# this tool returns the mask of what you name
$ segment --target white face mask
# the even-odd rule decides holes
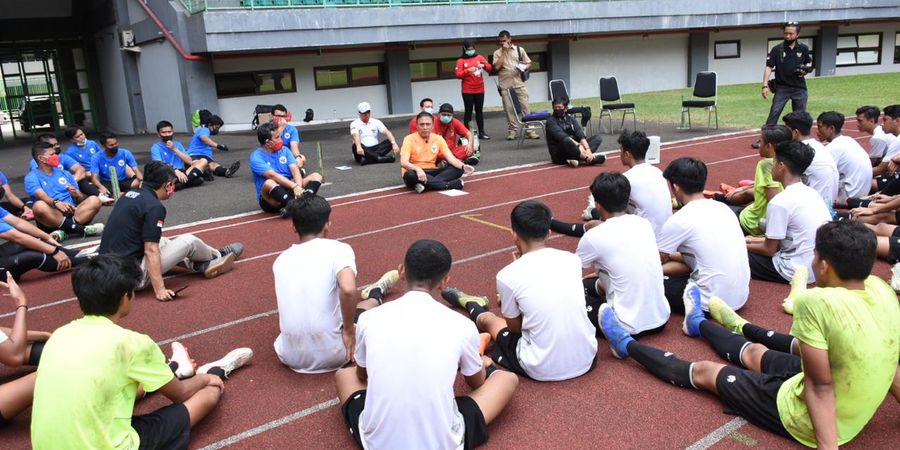
[[[434,108],[432,107],[428,107],[430,108],[425,108],[424,111],[430,114],[434,114]]]

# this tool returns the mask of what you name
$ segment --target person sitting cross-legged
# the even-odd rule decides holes
[[[481,158],[480,145],[476,146],[474,135],[460,120],[454,117],[454,110],[452,105],[448,103],[440,105],[438,114],[434,116],[436,120],[433,125],[433,133],[440,136],[444,139],[451,151],[457,158],[465,163],[473,166],[478,164]]]
[[[45,272],[54,272],[63,271],[87,261],[94,253],[87,251],[82,252],[61,246],[55,239],[29,222],[14,216],[0,207],[0,237],[4,242],[0,246],[0,280],[5,279],[7,271],[14,279],[19,280],[26,272],[35,269]]]
[[[227,152],[230,148],[226,145],[213,141],[211,137],[217,135],[224,122],[218,115],[212,115],[206,123],[197,128],[188,146],[188,153],[193,161],[192,166],[199,169],[203,172],[205,181],[212,181],[217,176],[231,178],[241,168],[241,161],[234,161],[227,169],[213,158],[213,149]]]
[[[99,139],[102,151],[96,153],[91,157],[90,170],[92,183],[97,187],[103,196],[110,197],[113,189],[113,182],[117,185],[120,193],[124,193],[139,186],[143,178],[133,154],[130,150],[120,148],[117,136],[111,133],[102,133]],[[115,167],[117,178],[112,180],[112,172],[111,168]]]
[[[380,163],[391,163],[395,161],[395,156],[400,150],[392,132],[379,120],[372,117],[371,108],[369,102],[360,102],[357,107],[359,118],[352,121],[350,125],[350,132],[353,142],[351,149],[354,160],[362,165]],[[384,139],[379,140],[382,135]]]
[[[402,171],[402,178],[405,184],[419,193],[429,190],[463,189],[464,183],[461,177],[465,174],[470,174],[475,171],[472,166],[464,163],[455,157],[442,137],[432,132],[434,117],[426,112],[420,112],[416,117],[418,132],[405,136],[400,153],[400,159]],[[437,167],[436,162],[440,155],[448,164],[443,167]]]
[[[585,313],[585,299],[580,273],[581,260],[570,252],[546,246],[551,213],[547,206],[537,201],[524,201],[511,211],[510,220],[518,258],[499,272],[496,277],[496,284],[499,295],[502,318],[487,310],[488,299],[465,294],[454,288],[445,289],[440,293],[449,304],[465,309],[480,331],[489,333],[494,342],[490,356],[497,363],[520,375],[540,381],[559,381],[581,376],[595,367],[597,348],[596,331]]]
[[[686,334],[706,340],[720,356],[733,365],[707,361],[693,362],[682,360],[672,353],[634,341],[610,311],[601,311],[601,326],[616,357],[634,359],[656,377],[680,387],[705,390],[719,397],[727,412],[740,415],[758,427],[810,447],[835,449],[855,438],[875,414],[891,388],[897,400],[898,374],[900,311],[896,295],[879,277],[870,275],[875,259],[875,237],[864,225],[851,221],[838,221],[824,224],[816,232],[814,269],[817,288],[798,293],[794,300],[794,317],[789,336],[747,322],[735,313],[721,300],[714,298],[709,301],[710,314],[715,321],[706,319],[701,309],[699,289],[693,288],[682,328]]]
[[[437,301],[434,295],[448,283],[452,260],[449,250],[438,241],[418,240],[409,247],[399,271],[408,291],[401,297],[361,314],[356,328],[355,367],[342,368],[335,373],[336,388],[343,416],[354,440],[360,448],[407,449],[472,449],[487,441],[489,424],[499,415],[511,399],[518,385],[518,376],[492,367],[490,358],[479,356],[479,334],[474,324]],[[467,395],[454,397],[454,384],[460,372],[471,390]]]
[[[585,135],[582,127],[574,117],[568,114],[568,98],[554,98],[552,102],[553,114],[546,122],[547,145],[553,164],[567,164],[573,167],[584,165],[602,164],[606,159],[604,154],[597,152],[603,140],[598,134],[589,138]]]
[[[285,208],[289,200],[299,196],[305,192],[315,194],[321,185],[323,180],[322,176],[316,172],[304,177],[300,167],[290,148],[285,147],[277,126],[272,122],[261,124],[257,129],[257,138],[260,145],[250,156],[250,165],[260,207],[264,212],[273,213],[280,213],[283,217],[287,217]]]
[[[53,147],[55,152],[59,157],[60,162],[59,167],[70,172],[78,184],[78,189],[87,196],[99,196],[101,191],[92,183],[90,175],[87,171],[91,164],[84,166],[71,156],[65,153],[61,152],[61,147],[58,139],[54,133],[43,133],[38,136],[38,141],[48,143]],[[37,169],[37,163],[33,160],[29,161],[30,170]],[[112,199],[106,198],[100,200],[110,204]]]
[[[168,364],[158,345],[148,336],[122,327],[121,322],[130,312],[136,289],[141,282],[142,272],[135,259],[102,254],[77,269],[72,275],[72,286],[84,316],[57,329],[46,343],[38,366],[31,423],[31,444],[35,449],[82,448],[188,449],[191,429],[214,409],[222,396],[225,377],[251,359],[253,352],[248,348],[234,349],[221,359],[194,369],[185,350],[180,358],[173,355],[174,364]],[[158,391],[173,403],[148,414],[133,416],[135,403],[145,393]],[[175,373],[186,373],[192,377],[182,380]]]
[[[151,160],[161,161],[172,166],[175,171],[177,181],[175,186],[177,190],[200,186],[204,182],[203,173],[200,162],[192,160],[183,145],[179,141],[174,139],[174,128],[171,122],[162,119],[156,127],[159,140],[151,146]]]

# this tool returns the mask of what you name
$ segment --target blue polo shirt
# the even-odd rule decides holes
[[[36,192],[42,189],[51,199],[75,204],[75,201],[67,189],[69,185],[77,188],[77,183],[71,173],[56,166],[50,174],[45,173],[37,169],[33,170],[26,175],[24,181],[25,189],[33,201],[37,201]]]
[[[75,165],[80,164],[77,160],[63,153],[58,155],[60,160],[60,165],[63,169],[67,171],[71,171],[71,168]],[[36,161],[32,158],[29,164],[31,170],[36,170],[38,167]]]
[[[97,153],[102,153],[102,148],[94,140],[86,140],[85,147],[80,147],[74,144],[70,144],[63,153],[74,159],[85,168],[90,167],[92,156]]]
[[[0,234],[6,233],[14,228],[3,219],[10,213],[1,207],[0,208]]]
[[[90,172],[97,174],[101,181],[109,182],[111,179],[109,167],[114,166],[117,168],[118,180],[123,180],[127,178],[125,167],[127,165],[133,168],[139,167],[133,155],[128,149],[119,148],[116,154],[112,157],[108,157],[104,151],[99,152],[93,155],[90,165]]]
[[[204,126],[200,126],[197,130],[190,141],[187,154],[191,156],[204,156],[212,160],[213,148],[203,142],[201,138],[205,136],[207,137],[211,136],[210,130]]]
[[[8,180],[4,173],[1,170],[0,173],[0,187],[5,186],[8,184]]]
[[[261,148],[257,148],[251,155],[249,161],[257,194],[257,199],[260,198],[262,187],[267,178],[263,174],[268,171],[273,170],[277,173],[292,180],[293,175],[290,170],[290,165],[296,165],[296,160],[287,147],[283,147],[282,149],[272,154]]]
[[[183,170],[184,168],[184,161],[162,141],[157,141],[151,148],[151,159],[155,161],[160,161],[171,165],[174,169]],[[180,151],[184,153],[187,153],[185,149],[181,143],[177,141],[173,141],[174,146]]]
[[[287,146],[290,151],[290,146],[291,142],[295,142],[299,143],[302,142],[298,131],[294,125],[286,124],[282,133],[282,139],[286,148]]]

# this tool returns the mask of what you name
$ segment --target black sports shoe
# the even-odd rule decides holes
[[[479,133],[477,137],[481,140],[490,140],[491,138],[485,133]]]
[[[226,245],[225,247],[218,249],[221,256],[224,256],[231,253],[235,254],[235,259],[239,258],[244,250],[243,244],[236,242]]]
[[[241,166],[241,162],[239,161],[235,161],[227,170],[225,176],[226,178],[230,178],[239,170]]]
[[[289,217],[289,213],[286,207],[283,207],[279,209],[279,216],[283,219],[285,219]]]
[[[751,144],[751,147],[755,149],[759,149],[761,146],[761,140],[758,140]]]

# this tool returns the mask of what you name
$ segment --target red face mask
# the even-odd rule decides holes
[[[48,156],[46,162],[46,163],[52,167],[56,167],[60,165],[60,160],[59,155],[53,154],[55,155]]]
[[[278,151],[279,151],[283,148],[284,144],[284,142],[280,140],[273,144],[273,150]]]
[[[167,189],[166,194],[166,199],[171,199],[174,195],[175,191],[175,187],[174,183],[173,183],[170,188]]]

